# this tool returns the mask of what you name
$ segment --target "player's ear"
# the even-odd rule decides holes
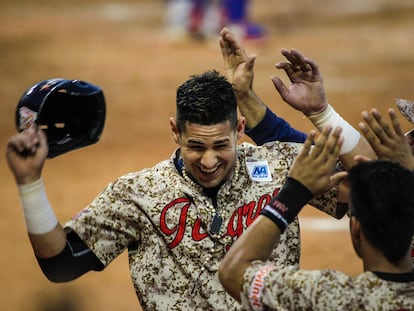
[[[358,219],[354,216],[350,216],[350,233],[353,246],[355,251],[360,258],[361,256],[361,238],[362,233],[360,223]]]
[[[170,120],[170,133],[173,141],[177,144],[179,143],[179,134],[178,129],[177,127],[175,118],[171,117],[170,116],[169,122]]]
[[[236,129],[237,140],[241,139],[243,136],[245,131],[245,127],[246,121],[245,117],[241,116],[238,119]]]

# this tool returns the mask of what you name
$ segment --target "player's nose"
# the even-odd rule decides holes
[[[217,163],[217,153],[211,150],[206,150],[208,151],[204,152],[201,158],[201,165],[206,169],[211,169],[215,167]]]

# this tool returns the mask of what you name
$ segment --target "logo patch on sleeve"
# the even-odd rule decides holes
[[[246,162],[246,166],[248,170],[251,180],[261,182],[268,182],[272,180],[272,177],[270,171],[269,166],[267,161],[259,161],[255,162]]]

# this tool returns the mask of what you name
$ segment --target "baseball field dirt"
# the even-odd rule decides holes
[[[25,89],[38,81],[55,77],[86,80],[103,87],[107,103],[107,117],[104,132],[99,143],[47,161],[43,176],[51,203],[62,222],[74,215],[94,198],[103,187],[120,175],[148,167],[170,156],[175,148],[170,136],[168,118],[174,115],[175,91],[177,86],[191,75],[209,69],[224,69],[216,37],[205,41],[172,40],[165,33],[165,0],[112,1],[96,0],[85,1],[21,0],[5,0],[0,3],[0,143],[5,148],[8,138],[15,133],[14,116],[16,104]],[[268,36],[264,42],[245,42],[247,52],[258,54],[254,87],[266,104],[300,130],[308,131],[313,127],[302,115],[281,101],[270,80],[271,75],[286,76],[273,67],[281,59],[280,48],[297,48],[317,62],[323,74],[330,102],[352,125],[357,126],[362,111],[376,106],[383,113],[395,107],[394,98],[414,99],[413,77],[414,69],[414,5],[412,1],[394,0],[307,1],[251,0],[251,19],[267,28]],[[0,195],[1,201],[0,236],[2,249],[0,257],[0,304],[2,310],[21,311],[140,310],[129,275],[126,253],[119,257],[103,272],[92,272],[68,284],[53,284],[44,277],[38,267],[28,240],[16,188],[3,154],[0,161]],[[354,255],[347,231],[347,219],[335,221],[307,206],[301,215],[303,247],[301,264],[303,268],[337,268],[354,276],[362,271],[361,261]],[[412,126],[401,117],[404,131]]]

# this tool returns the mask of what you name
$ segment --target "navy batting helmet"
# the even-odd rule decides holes
[[[46,132],[49,150],[47,158],[51,158],[75,149],[96,143],[99,139],[103,130],[106,112],[105,100],[103,92],[101,88],[85,81],[56,78],[42,81],[34,85],[25,91],[18,104],[16,110],[16,126],[18,131],[22,131],[34,124]]]

